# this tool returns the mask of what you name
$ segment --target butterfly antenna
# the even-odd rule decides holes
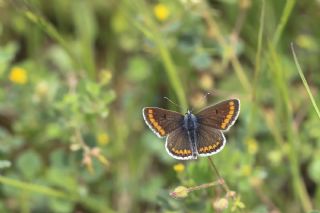
[[[176,106],[180,108],[182,107],[180,106],[167,97],[162,97],[165,99]]]

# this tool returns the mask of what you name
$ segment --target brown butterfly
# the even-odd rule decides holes
[[[167,137],[165,146],[168,153],[174,158],[182,160],[195,159],[199,156],[209,156],[217,153],[222,150],[226,142],[223,132],[228,130],[234,123],[238,117],[240,110],[240,100],[236,99],[229,99],[205,108],[198,113],[194,114],[189,110],[183,115],[177,112],[155,107],[147,107],[143,108],[143,116],[146,123],[155,134],[159,137]]]

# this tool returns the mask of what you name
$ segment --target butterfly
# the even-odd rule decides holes
[[[229,99],[208,107],[195,114],[194,114],[189,109],[185,115],[180,113],[156,107],[147,107],[143,108],[143,116],[146,123],[149,127],[158,137],[162,138],[166,137],[165,147],[169,155],[180,160],[197,159],[198,156],[203,157],[212,155],[218,153],[224,148],[226,141],[223,131],[228,131],[238,118],[240,110],[240,99]]]

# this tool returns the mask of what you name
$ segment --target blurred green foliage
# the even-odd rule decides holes
[[[222,212],[317,212],[320,206],[320,119],[316,111],[319,104],[320,71],[319,56],[320,31],[319,24],[320,1],[276,1],[229,0],[209,1],[202,0],[158,1],[102,1],[69,0],[41,1],[0,0],[0,190],[0,212]],[[234,127],[226,135],[228,143],[222,152],[211,157],[231,192],[226,193],[221,186],[212,186],[217,177],[206,157],[195,161],[179,162],[166,153],[163,140],[158,139],[144,124],[141,111],[144,106],[156,106],[175,110],[184,113],[188,106],[197,109],[230,97],[238,97],[241,101],[241,114]],[[306,80],[303,85],[290,48],[292,42]],[[185,198],[175,199],[169,195],[179,189]],[[180,105],[182,109],[177,108],[165,100],[164,96],[169,97]],[[201,189],[186,193],[180,190],[193,189],[199,185]],[[202,98],[208,91],[212,94],[206,101]]]

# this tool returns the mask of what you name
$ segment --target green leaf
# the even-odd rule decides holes
[[[50,203],[50,205],[54,212],[56,212],[65,213],[72,212],[74,204],[68,201],[59,199],[51,199],[49,203]]]
[[[204,53],[197,54],[192,57],[191,62],[194,67],[199,70],[209,69],[208,68],[210,67],[211,63],[211,59],[209,55],[207,53],[203,52]]]
[[[116,93],[112,90],[110,90],[106,92],[105,93],[102,99],[103,99],[104,103],[107,104],[111,103],[116,97]]]
[[[21,173],[26,177],[30,179],[34,178],[39,172],[40,171],[42,166],[42,162],[40,157],[39,154],[32,150],[28,150],[19,156],[17,162],[17,166]]]
[[[6,70],[9,65],[9,64],[14,57],[18,49],[18,47],[17,43],[13,42],[10,42],[4,46],[0,46],[0,76],[2,76],[4,71]]]
[[[141,81],[145,79],[150,75],[151,71],[150,65],[148,61],[143,58],[139,56],[135,57],[134,56],[131,60],[130,58],[129,64],[127,70],[127,75],[129,79],[129,80],[136,81],[136,82]]]
[[[91,96],[95,98],[99,96],[100,92],[100,85],[96,83],[88,81],[85,84],[86,90]]]
[[[319,158],[315,158],[311,163],[308,168],[308,172],[310,176],[311,179],[318,183],[320,183],[320,158],[318,157]]]
[[[69,170],[65,169],[57,168],[51,168],[53,169],[49,169],[46,174],[46,177],[49,182],[55,186],[61,187],[62,189],[70,191],[71,193],[76,191],[77,190],[77,186],[76,179],[73,177],[72,176]]]

